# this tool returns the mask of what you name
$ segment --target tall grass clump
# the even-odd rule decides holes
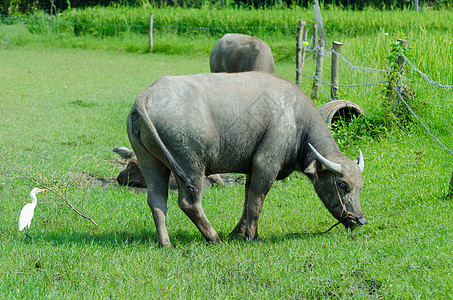
[[[294,36],[299,19],[311,24],[315,22],[314,14],[311,9],[296,8],[286,9],[264,9],[260,10],[227,8],[221,9],[202,8],[198,9],[168,8],[154,8],[145,6],[143,7],[96,7],[66,10],[57,17],[47,19],[59,32],[68,32],[78,35],[89,35],[101,37],[115,36],[124,32],[133,32],[143,34],[148,33],[149,17],[150,13],[154,13],[154,27],[157,33],[168,32],[187,35],[202,35],[219,36],[230,32],[234,32],[260,36]],[[353,37],[370,34],[383,29],[389,33],[401,31],[410,32],[421,30],[428,31],[450,31],[453,26],[453,17],[450,11],[425,11],[418,13],[410,11],[383,11],[368,9],[361,11],[351,11],[333,8],[322,11],[327,34]],[[29,19],[30,31],[42,33],[42,26],[47,24],[42,20],[42,15],[38,15]]]
[[[158,33],[167,32],[189,35],[221,35],[228,32],[235,32],[248,34],[273,35],[279,36],[292,34],[298,21],[298,17],[289,10],[258,10],[254,11],[230,8],[221,10],[211,9],[189,9],[177,8],[157,9],[130,7],[94,7],[90,8],[67,10],[60,15],[56,22],[62,25],[72,24],[74,35],[90,35],[103,37],[114,36],[126,31],[130,31],[142,34],[148,33],[150,12],[154,13],[154,28]],[[64,25],[60,29],[65,30]]]

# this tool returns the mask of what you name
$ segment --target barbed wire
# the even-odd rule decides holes
[[[337,99],[333,99],[329,93],[324,89],[324,85],[322,85],[320,86],[321,90],[326,97],[327,98],[331,101],[335,100]]]
[[[443,144],[431,131],[412,109],[402,96],[398,88],[394,87],[393,88],[396,94],[400,100],[406,107],[407,109],[436,143],[440,145],[446,152],[453,156],[453,151]],[[336,85],[323,81],[322,78],[317,78],[316,76],[304,74],[297,69],[296,68],[297,73],[305,77],[316,79],[321,83],[321,92],[331,101],[336,99],[332,99],[323,86],[326,85],[332,87],[332,86],[343,87],[360,87],[374,85],[378,85],[388,83],[388,81],[382,81],[378,83],[370,83],[350,85],[346,85],[340,84]],[[441,87],[441,88],[448,89],[452,88],[453,86],[445,85],[439,82],[431,80],[428,75],[425,74],[416,68],[409,60],[405,55],[399,54],[400,56],[404,58],[407,63],[429,83],[429,84]],[[364,71],[387,73],[389,70],[381,70],[373,68],[366,68],[355,66],[351,63],[343,56],[332,48],[331,49],[332,53],[339,55],[345,63],[347,63],[353,70],[356,69]]]
[[[29,15],[10,15],[0,14],[0,17],[4,18],[8,18],[12,17],[17,18],[27,18],[31,16]]]
[[[302,73],[299,69],[296,69],[296,72],[302,76],[310,78],[317,79],[321,84],[330,86],[347,87],[351,88],[358,87],[374,86],[383,84],[388,82],[387,80],[374,83],[353,84],[352,85],[342,84],[335,85],[331,83],[323,81],[322,78],[318,78],[314,75],[310,75]]]
[[[424,128],[427,133],[446,151],[453,156],[453,152],[442,143],[429,129],[423,122],[415,113],[404,99],[401,94],[398,88],[395,87],[393,88],[399,98],[405,105],[408,110]]]
[[[390,70],[389,69],[385,70],[373,68],[369,68],[357,66],[354,65],[350,62],[340,53],[331,48],[332,53],[333,53],[339,56],[344,62],[350,66],[352,70],[358,69],[358,70],[374,72],[386,73]]]
[[[421,71],[416,67],[410,61],[404,54],[398,53],[398,55],[404,59],[413,69],[415,71],[421,75],[429,84],[433,85],[438,86],[445,89],[452,89],[453,87],[453,85],[445,85],[441,83],[438,81],[434,81],[430,79],[428,75],[427,75]]]
[[[216,30],[259,29],[282,28],[294,28],[297,26],[265,26],[223,27],[205,27],[183,26],[176,26],[154,25],[155,28],[160,29],[165,29],[169,28],[174,29],[199,30],[207,30],[209,31]],[[53,21],[59,25],[85,26],[100,27],[109,27],[128,28],[132,27],[139,28],[148,28],[149,25],[137,24],[99,24],[75,22],[62,22],[56,18],[55,19],[51,16],[41,16]],[[302,76],[318,80],[321,84],[321,90],[328,99],[333,100],[326,91],[323,86],[326,85],[330,87],[334,86],[339,87],[351,88],[381,85],[388,82],[387,80],[374,83],[353,84],[349,85],[343,84],[339,84],[335,85],[324,81],[316,76],[305,74],[296,68],[297,73]],[[415,113],[406,101],[405,101],[398,88],[394,87],[393,89],[398,97],[407,109],[422,126],[431,137],[435,141],[446,151],[453,156],[453,152],[438,139]],[[359,70],[369,72],[388,73],[390,69],[385,70],[374,68],[356,66],[340,53],[331,48],[330,51],[324,52],[323,57],[330,56],[332,53],[337,55],[353,70]],[[413,70],[423,77],[426,82],[434,86],[440,87],[444,89],[452,89],[453,85],[447,85],[430,79],[428,75],[424,73],[415,66],[404,54],[398,53]],[[320,49],[320,45],[318,45],[318,49],[310,48],[313,40],[311,40],[309,45],[307,46],[306,42],[298,42],[298,46],[301,46],[304,51],[313,53],[310,57],[306,58],[305,62],[311,59],[316,54],[316,50]],[[0,18],[10,18],[26,20],[33,16],[11,15],[0,15]]]
[[[334,100],[327,94],[323,87],[325,85],[332,87],[339,87],[352,88],[359,87],[376,86],[381,85],[389,82],[386,80],[374,83],[349,84],[333,84],[325,81],[318,77],[314,75],[310,75],[302,73],[299,69],[296,68],[296,72],[300,75],[306,77],[316,79],[321,85],[321,90],[330,100]],[[332,53],[338,55],[345,63],[349,65],[352,70],[358,70],[372,72],[386,73],[389,71],[375,68],[364,67],[356,66],[349,61],[342,55],[336,51],[332,48],[328,51],[321,55],[325,57],[332,55]],[[302,49],[309,52],[313,52],[313,54],[308,58],[303,61],[305,62],[311,59],[314,55],[319,55],[319,51],[317,54],[315,50],[316,49],[308,47],[305,40],[305,42],[297,42],[298,45],[302,47]],[[322,49],[320,45],[318,45],[318,49]]]
[[[345,63],[349,65],[352,70],[359,70],[371,72],[388,73],[390,69],[385,70],[381,69],[367,67],[363,67],[357,66],[353,64],[349,61],[340,53],[331,48],[329,52],[327,52],[322,56],[325,57],[330,55],[333,53],[339,56]],[[429,84],[433,85],[438,86],[445,89],[449,89],[453,88],[453,85],[447,85],[443,84],[438,81],[434,81],[430,79],[428,75],[419,70],[405,55],[398,53],[410,66],[426,80]],[[386,80],[375,83],[353,84],[351,85],[339,84],[335,86],[342,87],[360,87],[378,85],[389,82]],[[312,75],[305,74],[297,69],[295,70],[302,76],[311,78],[319,80],[320,83],[324,85],[333,86],[333,84],[323,81],[322,79]],[[306,50],[304,51],[315,52],[315,50],[310,48],[302,42],[297,42]],[[305,62],[311,59],[315,54],[314,52],[309,58],[305,59],[304,63]]]
[[[156,25],[153,27],[166,28],[176,28],[183,29],[181,28],[192,29],[215,30],[237,29],[261,29],[282,28],[295,28],[295,26],[288,25],[284,26],[244,26],[230,27],[226,26],[222,27],[199,27],[179,26],[172,26]]]

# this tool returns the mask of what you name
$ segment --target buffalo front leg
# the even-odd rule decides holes
[[[201,202],[202,198],[203,189],[202,185],[203,185],[204,176],[200,176],[202,177],[196,179],[192,178],[192,182],[198,190],[194,192],[187,189],[178,177],[177,180],[179,193],[178,204],[181,209],[189,218],[192,221],[209,244],[217,244],[222,243],[217,233],[207,218],[203,210]]]
[[[260,172],[256,172],[247,176],[245,191],[245,199],[243,211],[241,218],[232,232],[231,235],[236,235],[243,234],[248,239],[255,240],[259,240],[258,231],[258,224],[259,216],[262,210],[264,200],[272,185],[275,179],[275,176],[270,176]]]
[[[246,178],[245,189],[245,198],[243,210],[242,215],[239,221],[233,230],[230,234],[230,236],[233,236],[244,235],[245,231],[247,215],[247,204],[248,192],[250,184],[250,178],[251,178],[250,174],[247,174]]]
[[[253,240],[259,240],[258,229],[258,223],[259,217],[263,207],[264,200],[272,185],[275,180],[277,172],[273,173],[269,173],[267,170],[263,170],[259,171],[256,167],[254,171],[251,175],[250,181],[250,185],[248,189],[247,198],[247,215],[245,229],[244,234],[245,238]]]

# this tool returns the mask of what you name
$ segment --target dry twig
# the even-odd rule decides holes
[[[90,217],[83,213],[72,204],[69,200],[67,194],[68,189],[74,184],[72,181],[68,180],[65,185],[65,187],[61,190],[64,190],[64,193],[60,192],[60,190],[54,187],[51,187],[47,185],[40,179],[30,175],[25,174],[25,172],[15,168],[7,166],[4,164],[2,164],[4,167],[17,173],[22,177],[32,182],[36,185],[42,188],[47,190],[64,201],[64,205],[65,205],[72,210],[77,214],[83,218],[88,220],[95,225],[98,226],[98,224]],[[82,159],[89,158],[95,159],[97,161],[94,157],[87,155],[76,160],[76,161],[69,169],[62,178],[60,182],[63,182],[64,178],[74,169],[75,165],[81,161]],[[46,179],[44,175],[43,177]]]

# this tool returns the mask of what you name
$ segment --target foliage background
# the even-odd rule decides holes
[[[281,8],[298,6],[299,7],[309,7],[315,2],[312,0],[85,0],[47,0],[43,1],[33,0],[0,0],[0,14],[28,14],[33,13],[38,10],[43,10],[50,13],[53,5],[57,11],[63,11],[69,8],[81,8],[97,6],[133,6],[137,7],[149,5],[156,7],[179,7],[190,8],[211,7],[223,8],[227,7],[258,8]],[[414,0],[319,0],[320,4],[326,7],[330,6],[334,6],[357,10],[361,10],[365,8],[390,9],[405,9],[412,8]],[[450,7],[453,5],[450,0],[418,0],[421,7],[440,9]]]

